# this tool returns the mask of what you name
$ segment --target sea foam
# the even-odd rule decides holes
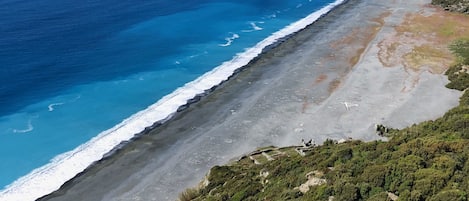
[[[251,32],[263,30],[263,28],[258,26],[255,22],[250,22],[251,28],[253,29],[247,30],[242,30],[242,32]],[[263,22],[257,22],[260,23],[265,23]]]
[[[51,112],[55,110],[55,106],[59,106],[64,104],[66,103],[51,103],[53,104],[49,104],[48,107],[48,111]]]
[[[15,133],[26,133],[30,132],[34,130],[34,128],[32,124],[32,120],[30,119],[29,121],[28,119],[27,128],[23,129],[13,129],[12,132]]]
[[[226,62],[201,76],[195,80],[186,84],[160,100],[146,109],[139,112],[126,119],[117,125],[101,133],[89,141],[70,151],[57,156],[48,164],[34,170],[30,173],[20,178],[0,192],[0,200],[5,201],[31,201],[48,194],[60,188],[60,186],[87,168],[90,164],[101,159],[122,142],[130,139],[147,127],[152,126],[154,122],[163,122],[171,118],[179,107],[187,103],[187,101],[228,79],[236,70],[246,65],[253,59],[262,53],[263,49],[268,46],[275,43],[280,39],[296,32],[311,24],[338,5],[341,4],[347,0],[338,0],[319,10],[296,22],[295,22],[276,32],[242,53],[238,54],[231,60]]]
[[[232,33],[232,36],[230,37],[225,38],[226,42],[225,44],[219,44],[219,46],[226,47],[226,46],[230,46],[234,40],[240,37],[238,34]]]

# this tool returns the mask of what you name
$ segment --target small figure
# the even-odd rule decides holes
[[[374,127],[376,128],[376,132],[377,132],[379,136],[384,136],[384,134],[389,132],[389,129],[383,125],[382,124],[378,124]]]
[[[302,146],[306,148],[307,147],[309,147],[313,145],[312,140],[311,138],[308,142],[303,141],[305,140],[303,138],[302,140]]]
[[[310,139],[306,144],[307,148],[308,147],[312,146],[312,139]]]

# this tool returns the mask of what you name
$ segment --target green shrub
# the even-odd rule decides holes
[[[459,63],[452,66],[447,70],[445,74],[449,77],[448,78],[451,82],[445,86],[451,89],[463,90],[469,88],[469,72],[463,71],[464,64],[463,63]]]
[[[359,200],[360,196],[360,189],[356,186],[355,185],[350,183],[345,183],[341,182],[337,184],[336,184],[334,188],[335,199],[337,200],[346,201],[354,201]]]
[[[430,198],[429,201],[450,201],[448,200],[455,201],[467,201],[467,193],[459,190],[444,190],[446,191],[442,191],[436,195]]]
[[[455,54],[463,65],[468,65],[469,63],[469,40],[465,39],[459,39],[454,42],[449,46],[451,51]]]
[[[190,201],[199,196],[199,192],[198,190],[193,188],[188,188],[190,189],[187,189],[183,192],[179,194],[178,199],[179,197],[179,201]]]
[[[368,199],[366,200],[369,201],[391,201],[388,196],[386,192],[381,192],[379,193],[374,195]]]
[[[366,167],[362,175],[361,174],[361,179],[365,182],[370,184],[371,186],[376,187],[384,187],[386,175],[388,175],[388,167],[385,165],[374,165]]]

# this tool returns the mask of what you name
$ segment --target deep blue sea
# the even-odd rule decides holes
[[[0,4],[0,187],[0,200],[33,200],[56,189],[66,181],[100,158],[123,140],[127,140],[154,122],[167,118],[189,99],[226,79],[236,69],[244,65],[260,53],[265,46],[310,24],[343,0],[160,0],[134,1],[86,0],[82,1],[62,0],[2,0]]]

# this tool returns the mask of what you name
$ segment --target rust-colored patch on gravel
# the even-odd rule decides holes
[[[302,104],[301,113],[305,113],[306,111],[309,107],[311,103],[311,99],[306,96],[303,96],[302,99]],[[320,74],[316,79],[311,85],[311,87],[313,87],[325,81],[328,77],[326,74]]]
[[[353,43],[356,39],[356,36],[362,32],[359,28],[354,28],[348,35],[335,41],[330,44],[330,46],[332,49],[336,49],[336,50],[344,46],[344,45]]]
[[[325,74],[322,74],[318,76],[315,81],[314,85],[318,84],[322,82],[328,78],[329,77]]]
[[[430,14],[422,12],[409,14],[405,16],[404,21],[399,25],[395,27],[395,33],[387,37],[378,44],[379,49],[378,56],[380,61],[386,67],[393,67],[399,65],[403,65],[407,70],[411,70],[415,72],[425,70],[432,73],[441,74],[453,63],[455,59],[448,48],[448,45],[453,41],[459,38],[469,37],[469,16],[461,14],[446,12],[442,9],[426,5],[425,9],[430,10]]]
[[[365,26],[358,28],[353,29],[348,35],[333,42],[330,45],[331,48],[341,54],[341,57],[347,60],[350,68],[353,68],[358,62],[363,54],[370,43],[376,36],[383,26],[385,22],[385,18],[389,16],[392,13],[388,11],[383,13],[369,22],[367,22],[371,24],[369,26]]]
[[[336,79],[334,80],[331,82],[330,82],[328,90],[330,94],[331,93],[334,92],[340,85],[341,84],[341,80],[340,79]]]
[[[361,57],[367,49],[367,48],[385,24],[385,18],[389,16],[392,13],[390,11],[386,11],[377,17],[367,22],[362,23],[367,24],[354,29],[349,33],[345,36],[333,42],[328,46],[335,52],[322,60],[321,63],[331,63],[328,61],[332,61],[338,59],[345,61],[348,68],[352,69],[360,60]],[[339,87],[342,81],[344,74],[340,77],[331,81],[328,88],[329,93],[333,92]],[[337,67],[333,65],[330,65],[327,67],[332,68]],[[319,78],[315,81],[322,81],[324,80]]]

